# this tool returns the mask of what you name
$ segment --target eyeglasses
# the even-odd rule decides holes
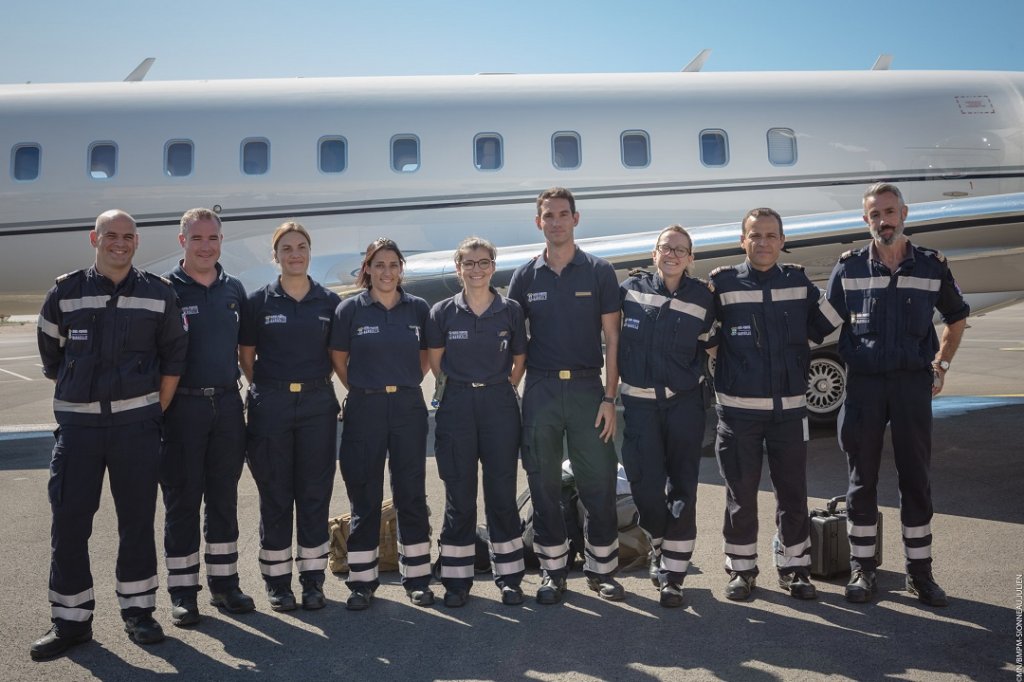
[[[484,258],[486,259],[472,260],[463,260],[459,263],[462,269],[469,270],[478,267],[482,270],[486,270],[490,268],[494,262],[493,260]]]
[[[672,247],[666,244],[658,244],[655,249],[662,255],[668,256],[668,255],[673,254],[680,258],[684,258],[690,255],[691,252],[689,248],[683,247]]]

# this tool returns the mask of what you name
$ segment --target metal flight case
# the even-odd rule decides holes
[[[826,579],[850,572],[850,550],[848,536],[846,508],[839,508],[839,503],[845,503],[845,496],[838,496],[829,500],[825,509],[813,509],[810,513],[811,566],[810,571],[812,575]],[[878,566],[882,565],[882,555],[883,521],[881,511],[878,516],[875,557]]]

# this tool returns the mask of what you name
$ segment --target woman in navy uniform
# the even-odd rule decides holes
[[[481,465],[490,551],[495,580],[504,604],[515,605],[524,601],[520,585],[525,569],[520,521],[516,501],[517,469],[521,421],[515,387],[524,375],[527,342],[524,317],[519,303],[499,295],[491,285],[496,253],[492,243],[472,236],[461,243],[455,253],[456,272],[463,284],[463,291],[431,308],[426,334],[431,370],[444,386],[436,416],[435,437],[435,459],[446,488],[446,507],[440,541],[440,576],[446,590],[444,605],[458,607],[465,604],[473,581],[475,555],[478,461]]]
[[[328,348],[333,312],[341,299],[310,278],[307,273],[311,255],[311,237],[302,225],[289,221],[276,228],[272,238],[274,260],[282,272],[275,281],[249,295],[240,335],[239,361],[250,386],[247,404],[247,461],[260,493],[260,565],[272,610],[287,611],[297,608],[291,585],[293,507],[296,515],[297,557],[303,609],[318,609],[326,605],[322,591],[329,547],[328,526],[339,406],[331,379],[331,364]]]
[[[703,369],[706,358],[705,348],[714,322],[713,297],[707,283],[687,276],[693,260],[692,240],[684,228],[674,224],[661,231],[652,254],[657,274],[642,272],[629,277],[620,285],[623,319],[619,347],[620,393],[624,409],[625,430],[622,451],[623,463],[639,513],[639,523],[652,540],[651,579],[660,590],[660,604],[666,607],[682,606],[682,586],[693,550],[696,533],[695,505],[705,421]]]
[[[398,518],[399,567],[404,587],[413,605],[428,606],[432,604],[428,509],[425,494],[427,413],[420,385],[428,367],[424,330],[430,308],[423,299],[404,293],[400,286],[405,261],[396,243],[383,237],[368,245],[361,269],[360,283],[367,290],[342,302],[335,312],[330,346],[334,368],[348,392],[338,461],[351,505],[351,531],[347,545],[350,570],[346,583],[351,592],[345,607],[353,611],[367,608],[378,585],[378,552],[385,459],[390,456],[391,487]]]

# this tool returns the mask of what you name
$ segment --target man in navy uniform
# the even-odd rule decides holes
[[[187,341],[181,314],[170,282],[131,266],[139,240],[134,219],[122,210],[101,213],[89,238],[96,252],[95,265],[60,277],[47,295],[38,320],[38,340],[44,375],[55,381],[54,412],[58,426],[47,488],[52,511],[49,595],[53,627],[31,646],[31,658],[41,660],[58,656],[71,646],[91,640],[94,596],[88,553],[93,517],[99,505],[105,471],[110,471],[110,486],[118,517],[119,545],[116,569],[116,589],[127,634],[140,645],[162,641],[164,632],[152,616],[158,584],[154,523],[160,460],[160,432],[162,413],[169,406],[185,364]]]
[[[848,368],[847,396],[839,418],[839,443],[848,458],[850,476],[847,500],[852,575],[844,593],[848,602],[869,602],[876,590],[877,485],[884,432],[889,423],[900,492],[902,532],[906,561],[906,589],[927,606],[946,606],[946,594],[934,581],[931,569],[932,505],[929,475],[931,448],[932,398],[942,390],[944,378],[963,335],[969,310],[941,253],[912,244],[903,232],[908,210],[897,186],[880,182],[870,187],[863,196],[864,216],[872,238],[870,245],[842,254],[830,278],[827,297],[844,320],[838,349]],[[946,324],[940,343],[932,321],[936,308]]]
[[[206,545],[205,560],[211,604],[236,614],[254,610],[254,601],[240,590],[237,569],[238,550],[237,487],[245,456],[245,426],[238,382],[237,348],[242,309],[247,296],[239,280],[225,273],[219,262],[222,238],[220,217],[209,209],[199,208],[188,210],[181,218],[179,240],[184,250],[183,260],[165,276],[172,282],[189,328],[187,364],[177,388],[175,400],[165,414],[161,482],[166,512],[164,541],[173,624],[185,627],[199,622],[197,595],[199,591],[200,507],[205,500],[202,528]]]
[[[741,223],[741,246],[748,256],[742,264],[718,268],[710,274],[719,329],[715,381],[718,418],[716,452],[727,493],[723,530],[726,569],[730,577],[725,596],[735,601],[749,598],[757,580],[757,497],[765,449],[777,503],[776,513],[778,541],[775,557],[779,586],[797,599],[814,599],[817,591],[809,579],[810,548],[806,485],[806,399],[810,351],[808,339],[819,342],[842,321],[806,275],[802,266],[777,263],[785,240],[781,216],[769,207],[750,210]]]
[[[522,462],[528,478],[534,510],[535,548],[544,575],[536,599],[541,604],[558,604],[565,590],[569,547],[560,505],[563,441],[567,441],[568,453],[582,502],[587,512],[584,568],[589,588],[608,600],[623,600],[625,591],[614,578],[618,565],[618,538],[616,504],[616,481],[618,461],[613,442],[616,426],[615,397],[618,384],[617,352],[620,322],[619,287],[611,264],[581,250],[574,243],[574,230],[580,220],[572,193],[557,186],[541,193],[537,200],[536,226],[545,234],[545,251],[514,271],[507,293],[522,306],[529,324],[526,383],[523,398]],[[605,368],[605,383],[601,379],[602,363]],[[602,332],[606,346],[602,357]]]

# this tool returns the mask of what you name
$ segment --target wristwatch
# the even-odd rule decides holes
[[[615,403],[616,405],[616,398],[611,396],[603,396],[602,398],[602,402],[614,405]]]
[[[950,367],[950,362],[946,360],[939,360],[932,363],[933,367],[936,367],[940,369],[944,372],[948,371]]]

